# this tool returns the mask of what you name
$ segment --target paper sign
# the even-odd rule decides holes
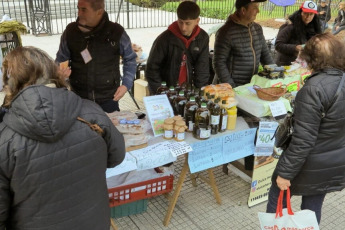
[[[106,171],[106,178],[108,178],[117,175],[127,172],[132,171],[137,169],[136,159],[131,155],[128,153],[126,153],[125,158],[121,164],[113,168],[108,168]]]
[[[144,97],[143,99],[148,117],[152,127],[153,132],[155,137],[158,136],[162,135],[164,132],[163,126],[165,118],[173,117],[174,113],[169,101],[167,97],[167,95],[158,95],[154,96]]]
[[[271,155],[273,151],[275,138],[274,139],[274,134],[277,128],[278,124],[277,122],[260,122],[259,124],[259,128],[256,143],[255,149],[254,156],[269,156]]]
[[[211,138],[211,139],[191,144],[193,151],[189,153],[188,157],[188,161],[191,173],[193,173],[207,169],[230,162],[244,157],[250,155],[254,153],[254,140],[256,132],[256,128],[248,129],[219,137]]]
[[[287,114],[287,113],[284,103],[281,101],[280,100],[272,102],[269,104],[271,112],[273,117],[276,117]]]
[[[165,146],[170,150],[171,154],[175,157],[179,156],[192,151],[192,147],[187,143],[184,141],[182,142],[170,142],[166,145]]]
[[[170,142],[166,141],[141,149],[132,151],[129,153],[135,158],[137,162],[137,166],[138,170],[150,169],[164,165],[168,163],[176,161],[176,157],[175,157],[171,154],[170,150],[165,147],[165,146]]]

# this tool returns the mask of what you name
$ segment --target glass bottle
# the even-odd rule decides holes
[[[169,91],[169,88],[167,86],[165,81],[164,80],[161,84],[161,86],[157,88],[156,95],[165,94]]]
[[[185,96],[184,95],[184,91],[181,90],[179,93],[179,95],[175,98],[174,103],[174,107],[177,115],[181,115],[183,118],[184,114],[184,111],[185,105],[187,102],[187,100]]]
[[[206,103],[202,103],[200,109],[199,107],[196,111],[195,118],[195,123],[193,131],[193,136],[198,139],[202,140],[207,139],[209,138],[211,134],[211,130],[209,124],[209,111],[208,111]]]
[[[221,110],[220,121],[219,128],[219,132],[223,132],[226,131],[227,127],[228,115],[228,113],[225,106],[226,104],[226,100],[222,100]]]
[[[177,92],[176,92],[174,87],[172,86],[170,86],[168,93],[167,91],[167,96],[172,107],[174,108],[173,103],[174,100],[177,96]]]
[[[184,111],[184,118],[188,127],[187,131],[189,132],[193,132],[194,125],[195,121],[195,113],[198,108],[198,105],[196,101],[194,96],[191,96],[190,100],[186,103]]]
[[[218,103],[219,101],[219,99],[216,99],[213,104],[211,108],[210,109],[210,118],[211,134],[217,134],[219,129],[220,119],[221,109]]]

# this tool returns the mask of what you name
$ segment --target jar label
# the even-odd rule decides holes
[[[214,125],[219,125],[220,119],[220,115],[211,115],[211,124]]]
[[[173,130],[165,130],[164,133],[164,137],[167,138],[173,138]]]
[[[210,129],[206,130],[205,128],[200,128],[200,138],[203,139],[209,138],[211,135],[211,130]]]
[[[226,130],[227,127],[228,117],[227,115],[223,115],[222,121],[222,125],[221,130]]]
[[[188,128],[189,131],[192,132],[194,128],[194,123],[191,121],[189,121]]]
[[[180,141],[185,139],[185,132],[181,132],[183,133],[177,133],[176,139]]]

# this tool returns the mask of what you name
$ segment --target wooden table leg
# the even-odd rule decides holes
[[[213,190],[215,198],[218,204],[221,204],[221,198],[217,187],[216,182],[213,171],[213,169],[209,169],[207,170],[208,172],[210,184]]]
[[[113,230],[118,230],[118,228],[115,223],[113,219],[114,218],[110,218],[111,222],[111,226]]]
[[[197,187],[196,178],[198,177],[194,174],[190,174],[191,181],[193,186],[196,187]]]
[[[169,201],[169,206],[164,220],[163,222],[164,226],[167,226],[169,223],[177,201],[183,184],[187,173],[189,171],[188,160],[188,154],[185,154],[185,161],[182,168],[178,181],[172,196],[170,202]]]

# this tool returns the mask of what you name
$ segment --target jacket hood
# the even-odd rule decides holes
[[[14,99],[8,112],[4,118],[4,123],[16,132],[31,139],[37,140],[41,142],[54,142],[58,140],[66,134],[80,113],[82,103],[82,99],[74,93],[64,88],[51,88],[42,85],[30,86],[21,91]]]

